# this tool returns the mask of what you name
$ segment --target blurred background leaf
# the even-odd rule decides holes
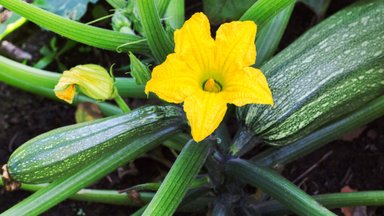
[[[6,29],[8,25],[13,23],[20,19],[21,16],[19,15],[6,10],[0,14],[1,19],[0,26],[0,33],[3,33]]]
[[[73,20],[79,20],[85,13],[86,12],[88,3],[95,3],[99,0],[63,0],[59,1],[53,0],[37,0],[33,3],[37,6],[41,8],[49,11],[61,16],[66,17]]]
[[[236,20],[240,18],[244,13],[244,12],[252,6],[256,1],[254,0],[203,0],[203,5],[204,13],[208,16],[211,23],[215,25],[231,20]]]
[[[329,5],[331,1],[332,0],[301,0],[301,2],[305,4],[315,12],[318,18],[318,19],[322,19],[324,16]]]

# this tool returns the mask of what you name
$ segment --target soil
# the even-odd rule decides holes
[[[340,191],[342,187],[347,186],[360,191],[367,190],[379,190],[384,188],[384,160],[382,156],[384,152],[384,118],[381,118],[340,139],[330,143],[317,151],[285,166],[282,174],[310,194],[320,194]],[[53,101],[27,93],[0,83],[0,164],[5,164],[12,151],[25,142],[35,136],[58,127],[74,123],[74,108],[59,102]],[[133,163],[109,175],[92,186],[93,188],[114,189],[123,189],[136,184],[151,181],[158,180],[164,176],[174,158],[166,148],[159,148],[145,156],[138,159]],[[65,201],[43,214],[48,216],[63,215],[128,215],[137,209],[132,208],[83,202]],[[106,67],[115,62],[117,68],[125,64],[128,55],[102,51],[82,45],[78,45],[72,50],[85,50],[86,54],[76,51],[67,53],[61,57],[62,63],[68,67],[91,62],[98,63]],[[282,49],[318,21],[315,14],[300,2],[295,8],[293,15],[279,48]],[[35,60],[39,58],[38,50],[41,46],[41,38],[46,44],[54,34],[41,30],[29,23],[27,26],[19,30],[9,39],[32,54]],[[19,191],[7,193],[0,189],[0,212],[2,212],[28,196],[29,192]],[[342,1],[332,1],[326,17],[353,2],[352,0],[344,0]],[[384,208],[368,208],[369,215],[384,215]],[[193,4],[188,14],[201,9],[201,5]],[[27,31],[28,40],[19,39],[23,33],[18,31]],[[52,63],[47,69],[57,71],[57,63]],[[143,102],[135,100],[130,102],[134,107],[139,105]],[[160,158],[166,163],[160,163],[156,160]],[[340,215],[340,210],[334,211]],[[63,41],[60,37],[59,43]]]
[[[367,125],[349,133],[337,140],[306,156],[287,165],[284,169],[282,174],[308,193],[314,195],[328,193],[340,192],[343,187],[348,186],[358,191],[381,190],[384,188],[384,160],[383,156],[384,152],[384,118],[380,118]],[[366,215],[384,215],[384,207],[369,207]],[[335,211],[340,214],[340,211]]]

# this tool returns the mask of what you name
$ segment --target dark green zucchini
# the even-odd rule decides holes
[[[304,136],[344,115],[354,111],[373,99],[384,94],[384,0],[368,0],[359,2],[339,12],[312,28],[288,47],[264,65],[261,69],[267,77],[275,103],[274,107],[257,105],[248,105],[237,110],[238,117],[243,123],[244,127],[239,134],[249,134],[246,136],[257,136],[269,144],[280,145],[288,144]],[[236,142],[243,142],[244,136],[240,136]]]
[[[8,172],[12,180],[23,183],[44,183],[52,181],[63,176],[68,176],[75,172],[99,157],[109,151],[118,149],[129,144],[134,140],[141,139],[145,139],[145,135],[164,130],[169,127],[181,126],[184,122],[183,117],[182,110],[174,106],[146,106],[135,110],[127,114],[106,118],[90,122],[62,127],[48,132],[38,136],[30,140],[17,149],[11,156],[8,162]]]

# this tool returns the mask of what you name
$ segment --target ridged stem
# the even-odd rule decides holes
[[[157,9],[158,11],[159,17],[163,17],[166,12],[171,0],[155,0],[156,2]]]
[[[236,177],[255,187],[259,188],[280,202],[297,215],[320,216],[334,216],[334,214],[322,206],[311,197],[295,185],[278,174],[274,170],[254,164],[244,160],[238,159],[232,159],[227,162],[226,166],[226,170],[228,174]]]
[[[137,206],[141,206],[141,202],[148,203],[153,197],[155,193],[149,192],[139,192],[139,195],[137,199],[135,199],[125,193],[119,193],[118,191],[112,190],[85,189],[83,189],[68,198],[79,201],[84,201],[100,203],[116,205]],[[48,186],[50,184],[41,184],[37,185],[29,184],[22,184],[20,188],[21,189],[26,191],[35,192]],[[0,175],[0,186],[3,186],[3,182]]]
[[[165,31],[160,21],[160,17],[153,0],[140,0],[136,2],[138,6],[142,27],[150,49],[156,62],[161,63],[165,60],[167,55],[173,51],[173,46],[172,42]]]
[[[142,216],[156,216],[160,215],[165,216],[172,215],[176,210],[190,186],[192,179],[197,175],[204,163],[206,158],[208,155],[210,147],[210,141],[208,141],[197,143],[191,140],[183,149],[165,178],[159,189],[154,197],[148,206]]]
[[[44,10],[20,0],[0,0],[0,5],[22,16],[38,25],[63,36],[82,43],[99,48],[115,51],[122,51],[126,52],[130,51],[135,53],[148,54],[149,50],[145,39],[135,36],[101,28],[95,27],[71,20],[65,18]]]

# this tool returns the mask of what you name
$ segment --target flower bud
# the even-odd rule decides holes
[[[129,55],[130,59],[130,63],[131,67],[130,66],[132,76],[138,85],[145,85],[147,82],[151,77],[151,73],[147,66],[143,64],[140,60],[135,57],[133,53],[130,53]]]
[[[72,103],[74,96],[76,91],[75,86],[79,88],[82,93],[94,99],[99,100],[103,100],[112,99],[116,96],[116,92],[113,79],[107,71],[102,67],[98,65],[92,64],[87,64],[85,65],[79,65],[70,69],[70,70],[64,72],[54,90],[57,97],[69,103]]]

